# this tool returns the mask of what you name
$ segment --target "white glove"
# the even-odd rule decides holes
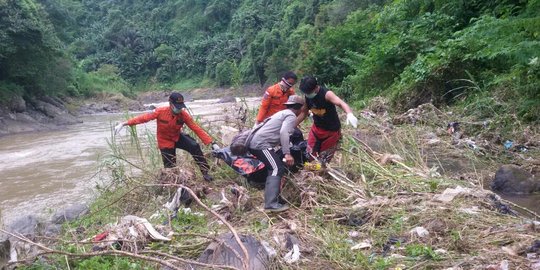
[[[218,144],[216,143],[212,143],[211,147],[212,147],[213,150],[219,150],[220,148]]]
[[[358,119],[352,114],[354,113],[349,113],[347,114],[346,123],[351,125],[355,128],[357,128]]]
[[[116,125],[114,129],[114,133],[115,135],[119,133],[121,131],[125,124],[124,123],[120,123]]]

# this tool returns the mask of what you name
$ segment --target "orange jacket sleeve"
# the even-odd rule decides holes
[[[157,118],[158,114],[156,111],[153,111],[153,112],[140,115],[135,117],[128,120],[127,123],[130,126],[148,122]]]
[[[195,132],[196,135],[200,138],[202,142],[206,145],[210,144],[212,142],[212,138],[196,123],[187,111],[188,110],[182,110],[182,118],[184,122],[191,130]]]
[[[266,91],[262,99],[260,108],[259,109],[256,119],[257,122],[262,122],[266,117],[271,101],[271,96],[269,90],[266,90]]]

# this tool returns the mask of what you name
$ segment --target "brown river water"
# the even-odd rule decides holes
[[[62,206],[87,202],[95,195],[94,189],[97,184],[107,180],[106,172],[99,174],[100,157],[107,153],[108,149],[107,139],[111,139],[113,126],[117,122],[125,120],[125,114],[97,114],[80,117],[83,123],[67,126],[63,130],[17,134],[0,137],[0,218],[5,224],[19,216],[30,214],[40,216],[47,216],[57,208]],[[194,115],[209,119],[223,115],[223,107],[232,106],[232,103],[217,103],[217,100],[203,100],[186,103]],[[143,137],[147,130],[155,135],[155,120],[151,122],[137,126],[138,134]],[[248,98],[245,103],[252,108],[258,104],[259,98]]]

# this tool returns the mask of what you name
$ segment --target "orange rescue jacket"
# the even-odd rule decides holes
[[[126,122],[130,126],[148,122],[157,118],[157,134],[158,148],[161,149],[174,148],[175,144],[178,140],[184,124],[186,124],[201,140],[206,146],[212,142],[212,138],[197,124],[189,114],[186,109],[182,109],[178,115],[173,114],[169,106],[164,106],[155,109],[153,112],[144,114],[133,118]]]
[[[287,107],[283,104],[288,100],[289,96],[295,94],[294,88],[291,88],[285,92],[283,92],[278,82],[277,84],[269,87],[266,91],[264,95],[256,118],[257,122],[261,122],[265,119],[280,111],[285,109]]]

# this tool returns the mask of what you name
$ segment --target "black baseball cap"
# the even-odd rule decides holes
[[[177,109],[186,108],[187,108],[185,104],[184,103],[184,99],[183,95],[177,92],[173,92],[169,97],[169,102],[171,102]]]

